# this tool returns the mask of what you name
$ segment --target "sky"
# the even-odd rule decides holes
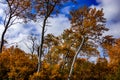
[[[73,4],[69,3],[65,5],[61,8],[60,9],[60,13],[56,16],[52,15],[54,16],[47,21],[49,21],[49,25],[46,29],[46,34],[51,33],[57,36],[58,35],[59,35],[66,29],[70,27],[70,22],[67,15],[68,15],[70,10],[74,8],[76,8],[86,6],[94,8],[95,6],[98,10],[99,9],[103,8],[104,15],[107,20],[106,27],[110,29],[109,31],[104,34],[105,35],[113,35],[113,36],[118,38],[119,36],[120,38],[120,11],[119,7],[120,3],[120,0],[77,0],[78,3],[77,4]],[[9,45],[13,44],[11,43],[16,43],[19,47],[20,48],[27,52],[29,52],[29,51],[25,44],[27,44],[30,46],[32,44],[28,44],[28,43],[27,37],[31,34],[33,33],[37,35],[40,35],[41,31],[41,27],[39,26],[43,23],[42,22],[37,23],[37,22],[35,23],[31,21],[31,22],[24,24],[25,23],[19,24],[17,24],[10,27],[7,32],[6,35],[5,39],[7,40]],[[0,4],[0,36],[1,38],[1,34],[4,28],[1,22],[2,22],[1,20],[3,19],[5,15],[4,14],[4,10],[6,9],[6,5],[5,5],[1,3]],[[0,2],[2,1],[4,0],[0,0]]]

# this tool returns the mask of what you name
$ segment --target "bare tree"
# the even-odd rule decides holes
[[[38,41],[37,36],[33,35],[29,35],[27,39],[28,39],[28,43],[25,43],[25,44],[30,51],[30,52],[32,55],[32,57],[34,53],[38,53],[38,45],[39,45]]]

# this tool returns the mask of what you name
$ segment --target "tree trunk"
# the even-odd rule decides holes
[[[43,22],[42,33],[41,37],[41,41],[39,49],[38,62],[38,67],[37,72],[40,72],[41,66],[41,60],[43,52],[42,52],[44,40],[45,29],[47,18],[46,16]]]
[[[74,67],[74,66],[77,56],[79,53],[84,43],[85,39],[83,36],[82,41],[73,59],[73,60],[70,70],[68,78],[68,80],[70,80]]]
[[[2,51],[4,44],[4,37],[7,30],[7,28],[5,28],[3,32],[1,37],[0,48],[0,53],[2,53]]]
[[[9,28],[9,25],[12,18],[12,14],[10,13],[7,23],[6,21],[3,21],[6,22],[6,24],[4,23],[4,27],[5,28],[4,30],[1,37],[1,43],[0,43],[0,53],[2,53],[2,49],[4,45],[4,37],[5,37],[5,34],[8,28]],[[6,20],[6,19],[5,20]]]

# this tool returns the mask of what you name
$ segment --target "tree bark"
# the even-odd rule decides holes
[[[85,39],[86,38],[82,37],[82,41],[73,59],[73,60],[70,70],[68,78],[68,80],[70,80],[70,78],[71,78],[74,67],[74,66],[77,56],[79,53],[84,43]]]
[[[57,2],[55,2],[55,3],[50,10],[48,6],[49,4],[49,0],[47,3],[47,12],[45,18],[43,22],[42,30],[41,41],[39,50],[38,63],[38,67],[37,72],[40,72],[41,66],[41,60],[43,52],[42,53],[43,49],[44,37],[45,32],[45,28],[48,17],[50,17],[51,13],[53,12]]]
[[[5,28],[2,34],[1,38],[0,49],[0,53],[2,53],[2,51],[4,44],[4,40],[5,34],[7,30],[9,27],[10,22],[12,18],[12,14],[10,13],[8,20],[6,23],[5,25],[4,23],[4,28]],[[5,20],[6,20],[6,19],[5,18]]]
[[[46,16],[43,22],[42,33],[41,37],[41,41],[39,49],[38,62],[38,67],[37,72],[40,72],[41,66],[41,60],[43,52],[42,53],[43,48],[44,38],[45,31],[44,33],[46,24],[47,18]]]
[[[7,28],[5,28],[2,34],[0,45],[0,53],[2,53],[2,51],[4,44],[4,37],[7,30]]]

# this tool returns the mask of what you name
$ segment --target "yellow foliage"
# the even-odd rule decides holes
[[[37,63],[37,57],[35,56],[31,59],[30,57],[32,56],[29,54],[27,54],[23,51],[17,48],[16,48],[10,47],[12,48],[9,48],[3,51],[0,55],[0,65],[3,65],[1,66],[0,67],[0,73],[4,73],[3,72],[7,74],[0,74],[0,78],[3,79],[4,79],[4,76],[7,75],[5,78],[8,79],[6,78],[14,79],[19,80],[17,79],[22,80],[24,80],[29,78],[29,74],[30,75],[34,72],[36,71]]]

